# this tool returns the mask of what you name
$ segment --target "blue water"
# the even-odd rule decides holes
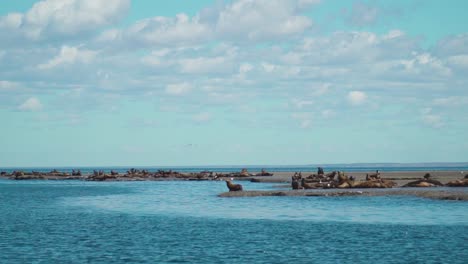
[[[224,182],[94,182],[72,181],[20,181],[0,180],[0,263],[466,263],[468,256],[466,245],[468,238],[468,203],[456,201],[441,201],[410,197],[285,197],[221,198],[216,195],[227,190]],[[241,182],[247,190],[276,188],[271,184]]]

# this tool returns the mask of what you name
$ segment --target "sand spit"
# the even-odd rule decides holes
[[[393,188],[395,189],[381,189],[375,190],[371,189],[361,190],[335,190],[337,189],[329,190],[287,190],[281,191],[277,190],[265,191],[250,191],[228,192],[219,194],[219,197],[249,197],[272,196],[304,196],[327,197],[350,196],[405,196],[414,196],[433,199],[446,200],[468,201],[468,193],[462,189],[460,190],[439,190],[438,188],[412,189]]]

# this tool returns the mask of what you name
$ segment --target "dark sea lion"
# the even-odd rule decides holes
[[[230,192],[235,191],[242,191],[243,189],[242,185],[238,184],[234,184],[230,181],[232,180],[226,180],[226,183],[228,188]]]

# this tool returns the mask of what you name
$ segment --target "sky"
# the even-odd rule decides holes
[[[23,0],[2,2],[0,6],[0,119],[3,125],[0,131],[0,166],[177,166],[230,165],[281,165],[390,162],[468,162],[468,22],[468,1],[376,0],[372,1],[336,0],[182,0],[164,1],[142,0]]]

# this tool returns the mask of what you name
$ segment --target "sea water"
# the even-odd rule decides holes
[[[468,203],[460,201],[443,201],[404,196],[378,197],[269,197],[223,198],[216,196],[227,190],[224,182],[213,181],[141,182],[30,181],[0,180],[0,263],[467,263],[468,257],[466,246],[468,239]],[[274,184],[240,182],[246,190],[277,189]]]

